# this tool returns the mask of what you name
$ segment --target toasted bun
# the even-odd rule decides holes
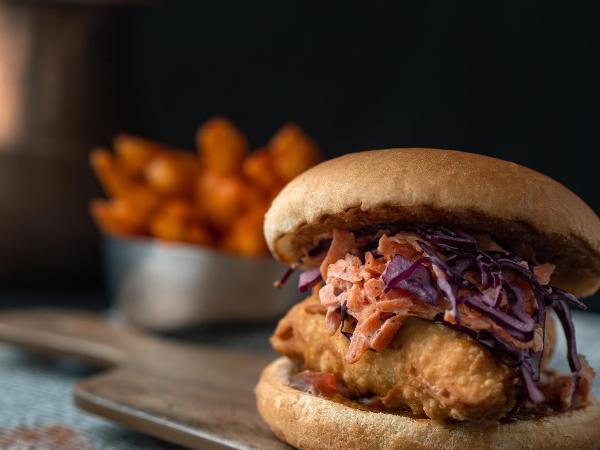
[[[299,449],[369,449],[450,449],[468,450],[473,449],[596,449],[600,440],[600,408],[594,399],[585,409],[536,420],[518,421],[502,424],[487,424],[465,423],[447,424],[425,419],[416,419],[405,416],[359,409],[300,391],[290,387],[287,382],[294,368],[292,361],[282,356],[265,369],[255,390],[258,409],[262,417],[280,439]]]
[[[600,287],[600,219],[579,197],[555,180],[517,164],[485,156],[456,151],[408,148],[353,153],[323,163],[300,175],[286,186],[273,202],[265,218],[265,236],[270,249],[279,260],[290,264],[299,257],[306,246],[311,246],[317,236],[334,228],[354,229],[370,224],[390,222],[423,223],[440,223],[457,226],[469,231],[487,231],[503,240],[526,242],[532,245],[540,260],[557,264],[557,269],[551,282],[580,296],[591,295]]]

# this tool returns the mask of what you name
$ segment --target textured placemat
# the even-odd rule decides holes
[[[179,448],[126,429],[99,418],[88,415],[76,409],[72,401],[72,388],[77,381],[91,373],[88,369],[78,365],[46,361],[30,357],[8,347],[0,346],[0,449],[12,450],[173,450]],[[210,333],[198,333],[194,337],[205,343],[222,347],[250,347],[265,348],[269,328],[262,327],[254,331],[248,328],[239,331],[245,336],[235,336],[235,329],[227,329],[219,339],[218,329],[212,329]],[[600,371],[600,347],[598,340],[600,329],[600,314],[574,314],[580,352],[586,355],[591,365]],[[566,370],[564,340],[560,339],[555,357],[556,367]],[[595,396],[600,397],[600,380],[596,379],[594,387]]]
[[[59,364],[30,357],[7,347],[0,346],[0,450],[127,450],[131,449],[170,450],[179,448],[126,429],[82,412],[75,407],[72,400],[72,390],[75,383],[92,372],[74,364]]]

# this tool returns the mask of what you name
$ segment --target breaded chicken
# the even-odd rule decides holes
[[[387,408],[410,408],[414,414],[424,414],[433,419],[477,420],[495,420],[505,415],[515,406],[518,383],[518,377],[515,370],[503,365],[475,341],[458,332],[426,320],[410,317],[405,320],[389,347],[379,353],[369,351],[353,364],[344,359],[349,342],[340,332],[330,335],[326,330],[323,308],[314,297],[295,305],[279,323],[271,342],[275,350],[293,359],[301,360],[307,370],[333,373],[349,390],[353,396],[378,396]]]

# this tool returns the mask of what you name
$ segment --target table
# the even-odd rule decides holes
[[[80,411],[73,405],[71,395],[73,385],[80,379],[93,373],[91,369],[72,362],[43,360],[29,356],[9,347],[0,345],[0,448],[10,450],[172,450],[180,448],[129,430]],[[219,328],[220,333],[213,327],[183,336],[206,344],[229,348],[247,348],[267,350],[267,341],[272,325]],[[600,315],[589,313],[574,313],[580,352],[586,355],[590,364],[600,371],[600,347],[597,343],[600,336]],[[565,358],[565,346],[562,334],[558,333],[560,338],[554,361],[560,370],[568,370]],[[600,397],[600,381],[597,377],[594,387],[595,396]]]

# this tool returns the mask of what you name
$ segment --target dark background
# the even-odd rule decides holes
[[[598,99],[600,32],[595,4],[532,2],[172,2],[142,6],[106,7],[54,4],[61,14],[71,14],[78,9],[94,10],[104,18],[89,35],[84,56],[98,66],[97,78],[107,84],[93,84],[97,99],[110,98],[112,106],[102,109],[107,127],[80,146],[72,169],[82,176],[81,184],[71,188],[81,194],[71,204],[81,224],[76,236],[53,239],[62,250],[47,252],[68,265],[24,250],[22,262],[0,276],[6,290],[22,299],[25,291],[34,298],[40,292],[62,299],[84,293],[90,297],[88,306],[104,307],[100,241],[84,205],[97,191],[85,160],[90,144],[107,144],[114,130],[127,130],[186,148],[192,148],[195,128],[210,115],[225,114],[247,132],[254,147],[263,144],[282,123],[294,120],[318,141],[327,157],[362,149],[401,146],[423,146],[460,149],[510,159],[556,178],[585,199],[596,212],[600,211],[600,191],[597,186]],[[42,220],[32,227],[40,236],[46,232]],[[96,108],[93,101],[81,107],[88,113]],[[53,222],[59,229],[63,219]]]

